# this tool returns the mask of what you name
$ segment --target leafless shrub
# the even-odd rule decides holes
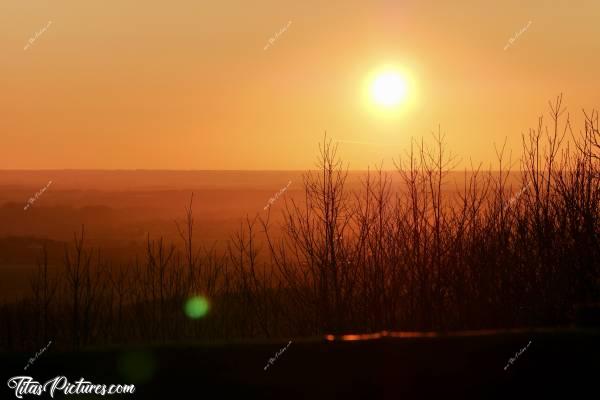
[[[351,194],[346,188],[347,170],[337,156],[337,149],[326,136],[321,146],[316,171],[303,175],[303,199],[286,199],[282,227],[270,226],[270,207],[265,217],[247,217],[224,251],[194,246],[193,196],[186,210],[184,223],[176,222],[182,246],[147,238],[144,258],[116,269],[84,246],[84,229],[71,248],[65,248],[64,269],[57,279],[49,276],[46,249],[42,252],[37,272],[32,281],[32,298],[2,309],[1,343],[12,348],[59,333],[54,327],[68,322],[68,335],[62,334],[76,348],[89,343],[222,338],[245,336],[269,337],[389,329],[463,329],[566,324],[573,304],[600,301],[600,137],[597,112],[585,113],[584,130],[575,135],[560,96],[550,106],[550,127],[541,116],[536,127],[524,135],[519,195],[515,200],[512,161],[504,146],[497,150],[498,168],[485,172],[480,165],[465,171],[454,196],[450,195],[455,158],[446,152],[442,132],[433,135],[433,147],[413,141],[408,152],[395,163],[400,184],[394,184],[393,175],[379,168],[365,174],[360,191]],[[190,321],[182,313],[183,304],[192,294],[209,297],[212,310],[204,320]],[[28,317],[34,313],[36,329],[30,329]]]

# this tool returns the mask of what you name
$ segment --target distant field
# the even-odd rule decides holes
[[[288,188],[271,206],[271,217],[276,223],[286,199],[303,200],[302,172],[296,171],[259,172],[213,171],[58,171],[0,171],[0,236],[20,236],[67,240],[84,224],[88,227],[88,238],[94,242],[113,247],[124,247],[144,241],[148,232],[153,236],[161,234],[173,240],[177,236],[173,220],[183,216],[185,206],[189,204],[191,194],[194,193],[194,210],[199,234],[206,243],[226,239],[246,216],[266,215],[264,208],[272,197],[291,182]],[[455,198],[456,191],[462,189],[463,171],[448,175],[444,189],[450,199]],[[346,188],[349,194],[360,189],[366,172],[349,172]],[[49,183],[53,182],[28,210],[22,210],[28,199]],[[521,189],[519,174],[515,172],[509,181],[515,193]],[[394,190],[402,192],[396,172],[390,171]]]
[[[302,171],[92,171],[51,170],[47,171],[0,171],[0,268],[3,278],[0,288],[0,299],[10,298],[27,287],[31,266],[35,264],[43,240],[53,240],[48,246],[51,264],[62,265],[64,244],[72,241],[74,232],[79,232],[85,224],[87,244],[100,249],[115,262],[128,262],[143,251],[148,234],[152,240],[163,236],[168,242],[180,243],[174,219],[182,219],[192,193],[194,194],[195,240],[197,244],[224,248],[228,239],[238,230],[245,217],[268,216],[264,208],[274,196],[290,183],[288,188],[269,206],[271,226],[279,225],[286,200],[303,201]],[[457,172],[449,174],[445,190],[449,199],[456,199],[456,189],[461,187],[465,173]],[[367,174],[363,171],[350,171],[346,187],[350,200],[353,192],[361,189],[361,181]],[[28,210],[23,209],[29,198],[49,184],[53,181]],[[402,192],[396,171],[389,171],[394,191]],[[514,192],[520,190],[519,175],[515,172],[511,177]]]

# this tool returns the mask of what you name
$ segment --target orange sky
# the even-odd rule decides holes
[[[600,23],[600,1],[500,1],[313,1],[191,1],[45,1],[1,0],[0,11],[0,169],[86,168],[97,169],[301,169],[312,168],[324,130],[335,140],[366,143],[341,143],[340,154],[353,170],[382,162],[392,168],[391,160],[406,149],[411,137],[427,135],[441,124],[452,150],[466,161],[490,163],[494,160],[493,144],[508,138],[514,157],[519,153],[520,133],[535,125],[539,113],[547,111],[547,101],[563,91],[566,104],[580,123],[580,108],[600,107]],[[363,82],[374,69],[389,64],[408,71],[414,80],[408,103],[395,113],[379,114],[368,107]],[[531,20],[531,24],[506,51],[503,47]],[[287,27],[265,51],[269,38]],[[52,21],[26,50],[28,41]]]

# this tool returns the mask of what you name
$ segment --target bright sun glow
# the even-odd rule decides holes
[[[392,107],[397,105],[405,99],[407,94],[407,81],[403,76],[396,72],[389,71],[378,74],[373,81],[371,88],[371,93],[374,101],[379,105],[385,107]]]

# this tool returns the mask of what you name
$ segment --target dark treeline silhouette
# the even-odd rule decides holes
[[[464,186],[450,199],[444,189],[455,159],[446,153],[443,134],[434,135],[434,147],[417,142],[395,164],[402,184],[396,191],[389,173],[379,169],[365,174],[361,191],[353,194],[344,189],[347,171],[336,154],[336,147],[326,138],[320,148],[318,171],[305,173],[303,200],[284,199],[284,223],[276,235],[269,223],[270,207],[263,217],[247,218],[224,251],[194,245],[193,201],[186,208],[184,223],[176,225],[182,242],[175,245],[148,237],[145,254],[128,265],[114,265],[99,252],[86,246],[84,229],[74,237],[73,244],[64,249],[63,265],[58,274],[49,274],[47,250],[42,248],[36,275],[31,278],[31,295],[16,304],[7,304],[0,307],[0,348],[11,350],[36,348],[52,340],[56,346],[73,347],[126,343],[302,336],[332,333],[389,330],[446,330],[565,325],[573,318],[574,306],[600,301],[600,137],[597,112],[585,114],[584,130],[575,133],[561,106],[561,96],[551,106],[549,127],[540,116],[538,126],[524,136],[520,170],[522,186],[516,189],[508,184],[510,168],[505,166],[504,147],[497,152],[500,171],[482,171],[480,166],[465,172]],[[182,310],[186,300],[195,294],[207,297],[211,311],[203,318],[191,321]]]

